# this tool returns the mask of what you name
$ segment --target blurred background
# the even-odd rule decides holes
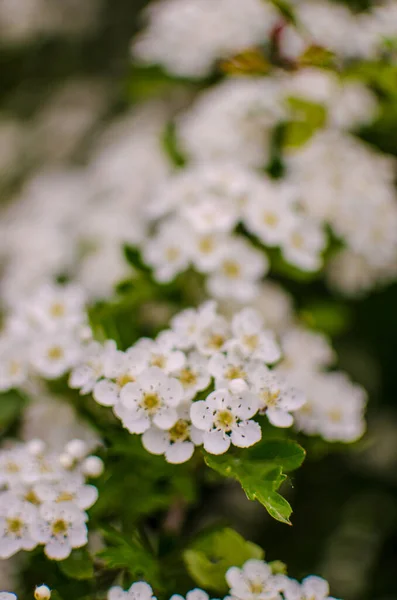
[[[289,575],[300,578],[310,573],[319,573],[330,581],[333,595],[350,600],[390,600],[397,599],[397,310],[397,284],[359,301],[338,300],[347,317],[345,323],[332,331],[340,366],[370,392],[368,433],[358,445],[329,453],[325,446],[310,446],[306,463],[295,475],[285,491],[294,509],[294,526],[289,528],[270,519],[260,505],[247,502],[237,486],[233,494],[208,489],[207,520],[222,519],[227,511],[227,521],[248,538],[262,545],[269,560],[279,559],[289,564]],[[147,2],[141,0],[0,0],[0,193],[3,216],[28,179],[49,169],[78,169],[87,163],[101,133],[117,118],[130,108],[134,99],[130,89],[135,86],[129,51],[132,34],[139,28],[139,12]],[[330,293],[321,283],[301,284],[283,280],[283,284],[292,292],[302,316],[310,321],[312,314],[308,308],[328,301]],[[397,155],[397,118],[386,130],[372,131],[373,140],[379,139],[388,152]],[[9,239],[5,234],[0,244],[2,256],[7,254]],[[61,179],[57,191],[64,192]]]

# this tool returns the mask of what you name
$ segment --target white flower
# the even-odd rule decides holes
[[[319,225],[306,217],[301,217],[300,219],[296,219],[294,227],[289,232],[282,246],[282,252],[285,259],[295,266],[304,271],[317,271],[321,266],[322,262],[321,253],[324,249],[326,244],[326,237],[323,228]]]
[[[8,497],[8,508],[0,510],[0,558],[4,559],[9,557],[21,550],[32,550],[37,544],[33,534],[33,527],[37,519],[37,509],[31,503],[17,501],[15,497],[10,503],[11,497]]]
[[[178,418],[177,407],[183,399],[183,387],[177,379],[167,376],[157,367],[150,367],[142,372],[134,383],[127,383],[121,390],[119,403],[115,408],[115,412],[122,420],[125,427],[132,433],[142,433],[148,429],[152,423],[161,429],[167,430],[174,426]]]
[[[157,234],[146,242],[143,248],[143,256],[146,262],[154,269],[156,278],[159,282],[164,283],[171,281],[177,274],[184,271],[188,266],[190,261],[190,257],[186,249],[189,248],[189,237],[183,221],[166,222],[162,224]]]
[[[283,360],[281,367],[285,370],[293,370],[299,372],[317,370],[331,365],[335,359],[335,354],[327,338],[321,333],[311,331],[302,327],[295,327],[286,331],[281,340],[283,355]]]
[[[177,132],[183,149],[189,157],[198,162],[211,163],[222,161],[229,161],[236,164],[236,169],[241,170],[241,165],[257,168],[263,167],[269,162],[272,130],[284,116],[285,110],[280,98],[280,83],[278,78],[235,77],[224,80],[223,82],[204,91],[193,104],[190,109],[183,114],[177,123]]]
[[[182,596],[178,594],[173,594],[170,599],[171,600],[186,600],[199,600],[210,600],[210,598],[208,594],[204,591],[198,588],[196,588],[191,590],[186,594],[185,598]]]
[[[121,391],[126,384],[137,380],[138,375],[142,372],[147,363],[146,354],[137,348],[132,347],[127,352],[115,351],[108,352],[104,360],[103,367],[103,372],[104,378],[97,382],[93,389],[93,395],[95,400],[100,404],[104,406],[114,406],[119,399]]]
[[[80,477],[76,474],[64,475],[61,481],[56,483],[39,483],[34,486],[34,492],[41,503],[53,503],[70,502],[74,504],[81,510],[85,510],[91,507],[96,501],[98,497],[98,493],[97,488],[91,485],[85,485]]]
[[[266,415],[272,425],[279,427],[289,427],[293,424],[294,418],[290,413],[302,407],[306,401],[302,392],[291,385],[285,377],[273,371],[269,371],[266,367],[262,366],[254,369],[250,374],[250,383],[252,391],[259,397],[259,412]]]
[[[0,390],[3,391],[21,386],[26,380],[28,372],[28,366],[26,352],[26,346],[21,342],[17,342],[6,336],[0,339]]]
[[[57,331],[48,335],[39,336],[32,344],[29,351],[31,364],[37,371],[41,375],[49,379],[55,379],[63,375],[70,369],[76,365],[81,355],[81,347],[74,335],[69,332]]]
[[[210,356],[225,349],[226,344],[230,337],[230,326],[227,320],[223,317],[213,312],[213,307],[210,307],[204,314],[202,319],[199,318],[194,334],[194,336],[198,351],[205,356]]]
[[[317,576],[309,576],[304,579],[300,585],[296,580],[289,579],[285,576],[285,586],[283,589],[283,594],[286,600],[336,600],[329,596],[329,585],[327,581]]]
[[[303,377],[300,385],[305,391],[308,400],[307,405],[302,407],[296,414],[296,424],[299,429],[310,435],[316,434],[321,436],[328,441],[354,442],[362,436],[365,430],[364,414],[366,402],[366,393],[359,385],[353,384],[345,374],[340,372],[333,372],[329,373],[319,373],[310,377]]]
[[[264,253],[258,251],[250,246],[245,240],[238,238],[234,238],[224,247],[218,268],[209,278],[207,283],[210,293],[219,298],[232,297],[242,302],[250,301],[255,295],[258,282],[261,278],[265,276],[269,267],[267,258]]]
[[[168,330],[160,333],[154,341],[148,338],[141,338],[134,347],[136,351],[145,357],[147,366],[153,366],[161,368],[167,374],[171,374],[183,367],[186,359],[184,353],[176,348],[179,341],[178,336]]]
[[[232,320],[232,330],[233,338],[230,343],[231,347],[236,346],[244,356],[254,359],[261,360],[268,364],[271,364],[278,361],[281,356],[281,351],[273,333],[269,330],[263,330],[263,324],[264,320],[257,310],[250,308],[245,308],[235,315]]]
[[[63,560],[69,556],[73,548],[79,548],[87,544],[87,529],[86,525],[87,515],[74,504],[69,502],[61,502],[58,504],[44,504],[39,509],[39,517],[36,522],[32,524],[32,537],[38,543],[45,545],[44,551],[48,558],[55,560]]]
[[[0,450],[0,486],[11,486],[16,483],[19,483],[26,471],[27,457],[21,446],[16,446],[18,447]]]
[[[267,39],[277,20],[278,13],[272,5],[256,0],[245,0],[243,7],[238,0],[217,0],[216,5],[210,0],[167,0],[160,3],[150,4],[147,14],[148,26],[133,44],[133,53],[135,57],[147,64],[158,63],[170,72],[180,76],[199,78],[208,74],[217,60],[223,58],[260,43]]]
[[[276,577],[272,575],[271,568],[263,561],[254,559],[250,559],[244,564],[242,568],[234,567],[229,568],[225,575],[227,583],[230,587],[230,595],[233,599],[240,600],[282,600],[278,588],[278,583]]]
[[[0,592],[0,600],[17,600],[17,596],[15,594],[8,592]]]
[[[77,286],[72,285],[58,286],[48,284],[39,288],[37,292],[30,300],[28,306],[28,313],[30,318],[35,322],[38,327],[48,330],[61,328],[70,329],[82,324],[85,320],[84,305],[85,299],[82,290]]]
[[[295,225],[295,209],[291,199],[291,190],[288,186],[268,180],[263,179],[261,186],[256,192],[249,197],[244,207],[243,215],[245,224],[248,230],[258,237],[265,245],[272,246],[282,246],[284,242],[289,236]]]
[[[200,331],[211,326],[213,322],[217,320],[216,309],[216,303],[213,301],[208,301],[200,306],[197,310],[192,308],[186,309],[174,316],[171,321],[171,329],[177,337],[178,341],[177,343],[179,348],[186,350],[194,346],[196,342],[196,339]]]
[[[179,370],[173,373],[174,377],[179,380],[183,387],[184,391],[184,401],[192,400],[198,392],[206,389],[210,383],[211,378],[208,369],[208,360],[199,353],[194,351],[193,351],[188,354],[185,365]]]
[[[167,462],[174,464],[179,464],[185,462],[190,459],[194,451],[195,445],[201,445],[203,441],[203,432],[190,423],[189,406],[181,406],[176,423],[166,432],[154,426],[144,432],[142,436],[142,442],[144,447],[152,454],[164,454]]]
[[[223,353],[215,353],[210,359],[208,363],[208,371],[215,379],[215,384],[216,388],[228,388],[230,383],[234,380],[241,380],[246,381],[248,378],[249,363],[246,357],[240,352],[238,348],[232,348],[232,349]]]
[[[231,444],[240,447],[248,447],[258,442],[261,438],[261,430],[259,425],[250,419],[255,415],[258,409],[258,401],[255,395],[245,391],[240,394],[232,394],[226,389],[218,389],[210,394],[205,401],[197,401],[192,404],[190,412],[192,423],[199,429],[204,431],[203,442],[205,450],[213,454],[222,454],[227,451]]]
[[[193,231],[191,233],[190,240],[191,248],[190,246],[191,259],[194,266],[202,273],[210,273],[216,269],[220,263],[222,255],[224,251],[224,247],[228,242],[228,237],[224,235],[215,233],[200,233]]]
[[[145,582],[141,581],[132,584],[128,591],[123,591],[121,587],[117,586],[112,587],[109,591],[107,596],[108,600],[156,600],[155,596],[153,596],[153,591],[149,584]]]
[[[94,341],[84,348],[82,363],[75,367],[72,371],[69,378],[69,386],[73,389],[80,389],[80,393],[84,395],[90,393],[93,389],[96,383],[104,374],[105,365],[109,359],[109,355],[112,355],[116,351],[116,346],[114,340],[107,340],[103,345]]]

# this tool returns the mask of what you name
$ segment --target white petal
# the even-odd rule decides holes
[[[142,436],[142,443],[146,450],[151,453],[157,455],[165,454],[164,453],[167,448],[169,443],[168,436],[165,432],[154,427],[152,427],[145,431]]]
[[[194,443],[187,441],[182,442],[178,442],[171,445],[166,449],[165,456],[168,463],[175,464],[179,464],[183,463],[187,461],[192,457],[194,450]]]
[[[229,449],[230,445],[230,438],[225,434],[221,431],[213,430],[205,433],[203,439],[204,449],[208,452],[215,455],[219,455],[225,453]]]
[[[103,379],[95,384],[93,391],[93,395],[96,401],[100,404],[104,406],[113,406],[117,402],[119,395],[119,386],[115,383],[109,380]]]
[[[255,444],[260,440],[262,435],[260,425],[254,421],[243,421],[235,426],[231,434],[231,440],[234,445],[243,448],[249,447]]]
[[[174,425],[178,419],[178,415],[177,411],[173,408],[169,407],[160,408],[153,418],[153,423],[161,429],[166,430],[170,429]]]
[[[159,387],[159,392],[167,405],[174,407],[178,406],[183,398],[184,392],[182,384],[176,378],[168,377]]]
[[[123,405],[128,408],[134,408],[138,404],[142,397],[142,392],[141,388],[139,384],[135,382],[130,382],[123,386],[120,392],[120,399]]]
[[[213,414],[205,401],[197,401],[192,404],[190,411],[190,417],[194,426],[201,430],[207,431],[212,427],[213,421]]]
[[[276,408],[269,408],[266,412],[269,421],[273,425],[277,427],[284,428],[290,427],[293,423],[293,416],[288,413],[283,411]]]
[[[56,560],[63,560],[69,556],[72,550],[72,549],[68,540],[62,541],[62,543],[59,539],[50,540],[46,545],[44,549],[45,554],[51,559]]]
[[[315,576],[309,576],[302,581],[302,586],[305,596],[309,598],[313,597],[317,600],[322,600],[327,598],[329,593],[329,585],[327,581],[319,577]]]

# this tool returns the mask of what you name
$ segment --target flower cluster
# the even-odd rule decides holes
[[[162,282],[168,282],[190,265],[208,276],[207,286],[211,295],[218,298],[233,297],[242,302],[252,301],[258,290],[258,283],[266,274],[269,268],[269,261],[264,251],[254,246],[246,236],[235,231],[240,224],[263,245],[280,248],[285,260],[304,270],[313,271],[318,269],[322,262],[321,254],[326,244],[326,237],[322,225],[301,212],[297,196],[291,187],[256,174],[234,164],[207,164],[189,168],[183,173],[174,177],[167,186],[163,187],[150,207],[154,215],[165,214],[153,236],[144,242],[142,251],[145,261],[153,268],[156,279]]]
[[[240,447],[249,447],[261,439],[261,428],[253,418],[256,414],[266,414],[272,424],[279,427],[290,427],[293,422],[293,413],[305,404],[304,396],[289,383],[288,375],[270,367],[281,359],[281,351],[273,333],[265,328],[260,314],[253,309],[243,309],[230,320],[217,313],[215,303],[209,302],[196,309],[187,309],[174,317],[169,330],[161,332],[155,340],[143,338],[125,352],[120,352],[110,343],[93,348],[82,365],[73,370],[70,377],[70,385],[84,393],[92,392],[97,402],[106,406],[111,406],[126,428],[133,434],[142,434],[142,442],[147,450],[155,454],[164,454],[168,462],[175,463],[184,462],[192,456],[195,445],[203,444],[207,452],[221,454],[227,451],[231,444]]]
[[[27,299],[23,297],[6,317],[4,327],[0,337],[0,391],[22,386],[32,374],[49,379],[55,379],[66,373],[80,360],[83,346],[91,336],[91,331],[86,322],[85,299],[81,289],[73,285],[57,285],[47,284],[42,286]]]
[[[60,560],[67,558],[73,549],[84,546],[87,542],[87,510],[96,502],[98,494],[96,487],[86,484],[86,477],[96,477],[100,475],[103,468],[101,460],[95,456],[87,456],[88,448],[83,441],[76,439],[69,442],[61,454],[49,452],[42,441],[36,439],[24,444],[18,444],[0,449],[0,558],[7,558],[22,550],[32,550],[38,545],[44,545],[45,554],[51,559]]]
[[[283,360],[279,366],[280,371],[286,370],[289,376],[305,393],[306,402],[295,414],[295,427],[308,435],[319,435],[327,441],[353,442],[362,436],[365,430],[365,421],[364,417],[367,397],[364,389],[351,381],[345,373],[331,370],[335,357],[327,341],[322,335],[310,332],[301,327],[292,327],[281,336],[281,344],[283,355]]]
[[[134,57],[144,63],[157,63],[174,75],[201,78],[211,73],[218,60],[231,57],[253,47],[265,44],[269,47],[276,41],[281,57],[296,62],[311,48],[324,48],[334,53],[341,59],[364,58],[378,58],[387,47],[387,41],[394,38],[397,27],[397,10],[392,0],[383,0],[367,11],[357,14],[347,7],[328,0],[289,0],[294,19],[288,21],[270,0],[251,0],[241,3],[237,0],[222,0],[213,5],[210,0],[163,0],[150,5],[147,14],[147,26],[132,46]]]
[[[166,122],[166,110],[161,104],[146,104],[112,122],[99,139],[93,151],[89,165],[84,169],[47,169],[32,175],[8,204],[1,208],[0,231],[0,255],[2,266],[1,298],[11,307],[22,295],[30,295],[31,291],[46,281],[62,277],[82,285],[89,298],[105,297],[111,295],[114,285],[131,273],[122,253],[123,244],[139,244],[147,232],[142,206],[169,172],[169,165],[161,147],[161,134]],[[98,112],[98,108],[90,101],[81,106],[80,97],[100,96],[99,91],[94,88],[66,91],[66,98],[57,110],[68,123],[77,117],[65,113],[64,105],[77,105],[79,132],[83,128],[82,113],[92,115]],[[0,123],[0,149],[5,148],[4,154],[9,157],[15,132],[9,127],[5,129],[3,143]],[[37,154],[37,139],[42,140],[43,134],[30,135],[36,140],[35,150]],[[56,131],[50,139],[62,137]],[[57,149],[51,149],[51,154],[60,149],[58,140]],[[43,115],[41,120],[45,122],[49,117]],[[135,185],[131,187],[131,178],[135,179]],[[73,94],[77,91],[78,98],[74,99]],[[10,171],[6,163],[3,169]],[[51,124],[56,119],[51,115]]]
[[[300,582],[285,575],[273,574],[271,565],[262,560],[250,559],[241,568],[235,567],[229,568],[225,576],[230,591],[224,600],[336,600],[329,596],[329,586],[327,581],[317,576],[308,576]],[[135,582],[126,592],[117,586],[111,588],[108,593],[108,600],[156,600],[151,587],[145,581]],[[211,600],[209,596],[205,591],[196,588],[186,593],[186,600]],[[170,600],[185,600],[183,596],[174,593]]]

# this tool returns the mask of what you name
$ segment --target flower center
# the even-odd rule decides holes
[[[15,376],[19,374],[21,370],[20,363],[14,360],[11,360],[9,364],[9,375],[11,376]]]
[[[274,227],[278,224],[279,220],[278,215],[274,213],[270,213],[268,212],[264,214],[263,219],[264,223],[270,227]]]
[[[65,307],[62,303],[58,302],[54,302],[50,308],[50,315],[55,318],[59,318],[64,316],[65,312]]]
[[[244,344],[252,351],[256,349],[258,345],[259,341],[258,335],[245,335],[243,339]]]
[[[179,248],[173,247],[168,247],[165,251],[165,255],[166,259],[170,262],[174,262],[175,261],[179,258],[180,254],[180,252]]]
[[[279,399],[280,394],[280,390],[270,391],[272,390],[267,389],[262,392],[261,396],[263,400],[265,407],[269,407],[269,408],[277,406]]]
[[[181,442],[186,440],[189,436],[189,425],[187,421],[180,419],[176,423],[169,431],[170,442],[177,442],[177,441]]]
[[[160,368],[164,368],[166,364],[166,360],[164,356],[165,355],[153,355],[150,362],[152,366],[155,366]]]
[[[22,520],[17,518],[9,518],[6,520],[7,526],[7,528],[8,532],[17,535],[21,535],[23,530],[23,526],[24,524]]]
[[[209,236],[208,236],[201,238],[198,245],[199,249],[202,253],[207,254],[211,253],[214,249],[214,243],[213,239]]]
[[[221,410],[217,412],[214,422],[216,427],[225,431],[230,431],[232,427],[235,422],[235,418],[231,411],[226,409],[227,410]]]
[[[47,354],[47,355],[50,360],[55,360],[53,361],[60,360],[63,356],[63,350],[61,347],[57,346],[52,346],[54,347],[49,348]]]
[[[178,378],[184,387],[195,385],[197,381],[197,377],[195,373],[193,372],[188,368],[185,368],[181,370]]]
[[[57,504],[58,503],[63,502],[73,501],[75,497],[74,494],[72,494],[68,492],[61,492],[56,499]]]
[[[263,585],[261,582],[257,581],[252,581],[254,582],[250,582],[249,586],[252,594],[260,594],[264,591],[263,589]]]
[[[239,366],[231,366],[226,370],[225,375],[226,379],[232,380],[235,379],[245,379],[246,375],[245,371]]]
[[[63,535],[67,533],[68,529],[67,523],[62,519],[57,519],[52,525],[52,531],[53,535]]]
[[[212,334],[209,339],[208,342],[208,347],[215,350],[219,350],[223,346],[225,342],[225,337],[220,334]]]
[[[35,505],[39,505],[42,503],[41,502],[34,491],[31,489],[25,494],[24,499],[28,502]]]
[[[160,397],[155,393],[145,393],[144,395],[141,403],[141,407],[145,410],[150,413],[155,413],[158,409],[160,407],[161,403]]]
[[[18,466],[15,462],[9,461],[5,466],[5,471],[9,474],[14,474],[19,473],[20,469],[19,464]]]
[[[234,279],[239,278],[241,273],[241,269],[239,264],[235,261],[229,260],[225,260],[222,266],[222,267],[224,274],[228,277]]]
[[[294,232],[291,237],[291,242],[294,248],[295,247],[296,249],[300,249],[304,248],[305,242],[303,237],[300,233],[296,232]]]
[[[341,410],[337,409],[332,409],[334,410],[330,410],[328,414],[329,419],[333,422],[336,423],[340,422],[342,419],[342,414]]]
[[[125,386],[127,383],[134,382],[136,381],[134,377],[128,373],[123,373],[125,374],[120,375],[116,380],[117,385],[121,387]]]

